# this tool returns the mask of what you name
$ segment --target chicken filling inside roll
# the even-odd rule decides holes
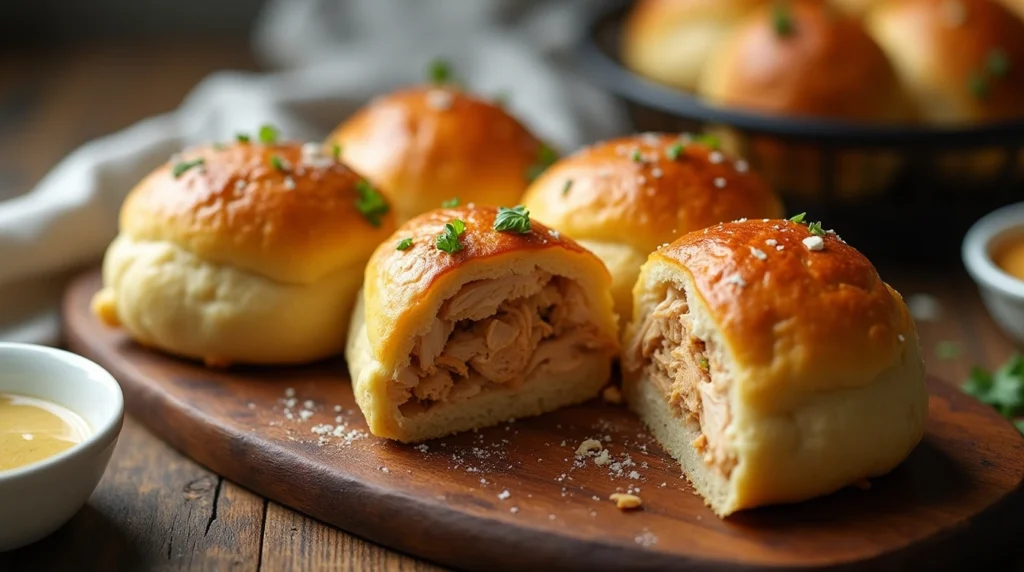
[[[695,321],[685,291],[672,285],[666,285],[662,299],[644,319],[633,340],[632,357],[639,360],[645,370],[645,377],[658,387],[672,407],[675,414],[685,422],[697,424],[700,434],[691,444],[701,453],[706,464],[728,479],[736,463],[735,457],[726,449],[724,433],[731,420],[727,396],[730,379],[713,341],[695,335]]]
[[[581,288],[574,281],[539,270],[533,273],[473,281],[465,285],[453,296],[444,302],[429,331],[418,337],[414,343],[410,365],[401,371],[390,388],[389,395],[405,417],[414,416],[440,404],[469,399],[483,392],[498,388],[517,388],[538,372],[555,373],[576,369],[588,353],[603,348],[598,329],[593,323]]]

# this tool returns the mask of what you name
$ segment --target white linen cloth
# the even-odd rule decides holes
[[[185,146],[216,140],[229,140],[239,131],[253,132],[264,121],[278,126],[289,139],[319,139],[371,97],[422,79],[428,62],[438,56],[448,60],[469,89],[484,94],[510,93],[509,109],[542,137],[564,151],[625,131],[627,123],[621,109],[609,98],[566,69],[563,50],[580,34],[581,12],[589,0],[547,1],[489,0],[271,0],[253,32],[253,48],[259,59],[279,71],[263,74],[220,71],[201,81],[174,112],[146,119],[126,129],[83,145],[63,160],[27,194],[0,202],[0,340],[52,344],[59,340],[59,300],[71,273],[99,262],[106,247],[116,234],[118,210],[125,195],[143,176]]]

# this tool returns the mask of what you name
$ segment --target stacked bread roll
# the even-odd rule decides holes
[[[102,290],[94,297],[95,314],[142,345],[213,366],[303,363],[344,353],[356,400],[373,435],[410,444],[592,400],[611,380],[619,359],[629,405],[651,429],[719,516],[766,504],[804,500],[893,469],[921,439],[927,403],[916,332],[905,305],[863,256],[819,224],[784,218],[780,202],[767,183],[741,158],[724,152],[715,138],[702,134],[647,133],[599,142],[562,159],[501,108],[449,83],[401,90],[370,103],[321,143],[281,142],[270,126],[233,142],[189,149],[154,171],[129,194],[121,211],[120,232],[105,255]]]

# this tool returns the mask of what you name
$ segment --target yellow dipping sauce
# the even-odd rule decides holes
[[[993,257],[995,263],[1005,272],[1018,279],[1024,281],[1024,236],[1020,236],[998,248]]]
[[[77,414],[61,406],[48,401],[25,396],[9,394],[0,394],[0,471],[13,469],[41,461],[57,454],[83,441],[90,432],[88,424]]]

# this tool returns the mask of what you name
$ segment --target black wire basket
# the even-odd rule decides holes
[[[955,258],[963,235],[974,220],[998,207],[1024,199],[1024,100],[1021,120],[959,126],[865,124],[826,119],[771,115],[712,105],[691,94],[652,82],[624,67],[618,59],[621,24],[631,2],[595,2],[575,54],[576,68],[590,81],[619,98],[626,105],[636,131],[706,131],[719,135],[725,149],[742,156],[774,185],[790,212],[802,212],[832,228],[870,256],[900,262]]]

